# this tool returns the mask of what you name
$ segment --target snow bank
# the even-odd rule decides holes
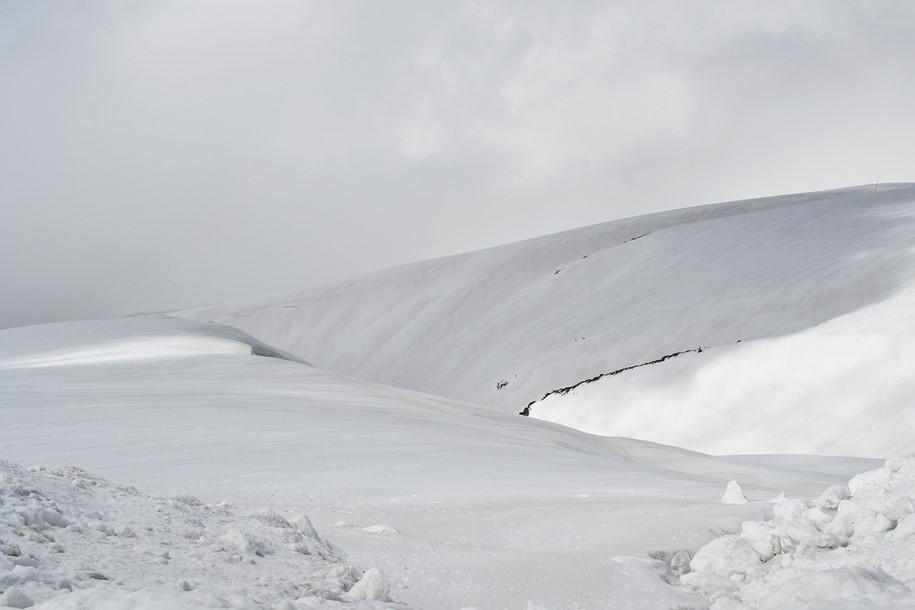
[[[0,330],[0,370],[125,363],[205,355],[257,355],[290,360],[305,364],[301,359],[271,347],[242,331],[228,326],[202,323],[163,316],[135,316],[128,318],[55,323]]]
[[[320,537],[306,516],[289,519],[267,510],[241,517],[225,505],[210,506],[193,497],[155,498],[131,488],[114,485],[76,468],[25,470],[14,464],[0,461],[0,607],[67,609],[127,608],[138,609],[175,608],[390,608],[403,606],[388,601],[388,583],[377,568],[364,571],[345,562],[339,549]]]
[[[915,451],[887,460],[883,467],[856,476],[845,486],[832,486],[814,500],[789,499],[782,495],[774,500],[772,520],[745,522],[740,533],[721,537],[701,548],[691,560],[688,573],[682,575],[680,583],[712,600],[712,610],[835,608],[915,608]]]

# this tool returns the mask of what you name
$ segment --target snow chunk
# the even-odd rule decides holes
[[[758,566],[761,559],[747,539],[736,535],[728,535],[716,539],[700,549],[691,560],[690,567],[693,572],[709,571],[728,576],[738,572],[746,572]]]
[[[384,525],[372,525],[361,528],[362,530],[368,533],[375,534],[394,535],[400,533],[396,529],[390,526]]]
[[[366,571],[361,578],[350,590],[344,598],[349,601],[388,601],[388,594],[389,586],[387,580],[380,570],[373,568]]]
[[[388,582],[376,568],[363,572],[342,560],[340,550],[321,538],[305,515],[289,520],[267,509],[248,515],[237,515],[224,506],[209,506],[191,495],[160,498],[145,495],[132,488],[120,487],[75,468],[27,470],[0,460],[0,606],[19,608],[38,606],[52,610],[94,610],[98,608],[131,608],[138,610],[220,608],[249,608],[338,607],[343,600],[358,608],[378,608],[377,602],[389,601]],[[263,561],[264,568],[253,568]]]
[[[33,600],[27,595],[19,589],[15,587],[8,588],[0,599],[0,604],[7,607],[20,609],[33,607],[34,603]]]
[[[915,451],[887,460],[884,467],[852,477],[847,487],[839,486],[830,487],[814,500],[789,499],[782,496],[773,501],[773,515],[771,521],[744,523],[740,534],[720,537],[698,550],[690,563],[691,571],[680,578],[681,584],[709,598],[714,609],[743,608],[775,609],[780,608],[814,609],[830,607],[855,608],[870,607],[915,608],[915,501]]]
[[[261,557],[273,554],[274,550],[270,544],[236,528],[231,528],[219,538],[242,553],[249,554],[253,554]]]
[[[744,504],[748,502],[740,486],[736,481],[733,480],[728,482],[725,492],[721,500],[722,503],[727,504]]]

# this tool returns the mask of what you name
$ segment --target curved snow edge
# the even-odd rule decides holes
[[[252,355],[281,359],[312,366],[303,359],[273,347],[239,329],[227,325],[199,322],[167,316],[148,316],[144,315],[116,319],[68,322],[21,327],[0,331],[0,370],[73,365],[87,365],[194,356],[205,354]]]

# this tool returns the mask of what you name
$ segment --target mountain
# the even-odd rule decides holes
[[[915,185],[888,184],[693,207],[610,222],[484,250],[405,265],[281,297],[187,310],[179,315],[231,325],[327,370],[495,408],[505,414],[527,414],[602,435],[636,437],[713,453],[780,452],[886,456],[909,444],[908,430],[915,426],[915,371],[909,365],[915,353]]]

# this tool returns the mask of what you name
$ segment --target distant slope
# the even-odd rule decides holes
[[[877,192],[870,186],[690,208],[611,222],[490,249],[398,267],[277,299],[192,310],[183,315],[230,324],[325,368],[394,385],[500,407],[515,414],[534,401],[529,413],[598,433],[630,435],[708,451],[815,452],[885,455],[908,442],[903,431],[912,425],[908,401],[915,393],[915,372],[905,364],[915,356],[915,186],[883,184]]]

